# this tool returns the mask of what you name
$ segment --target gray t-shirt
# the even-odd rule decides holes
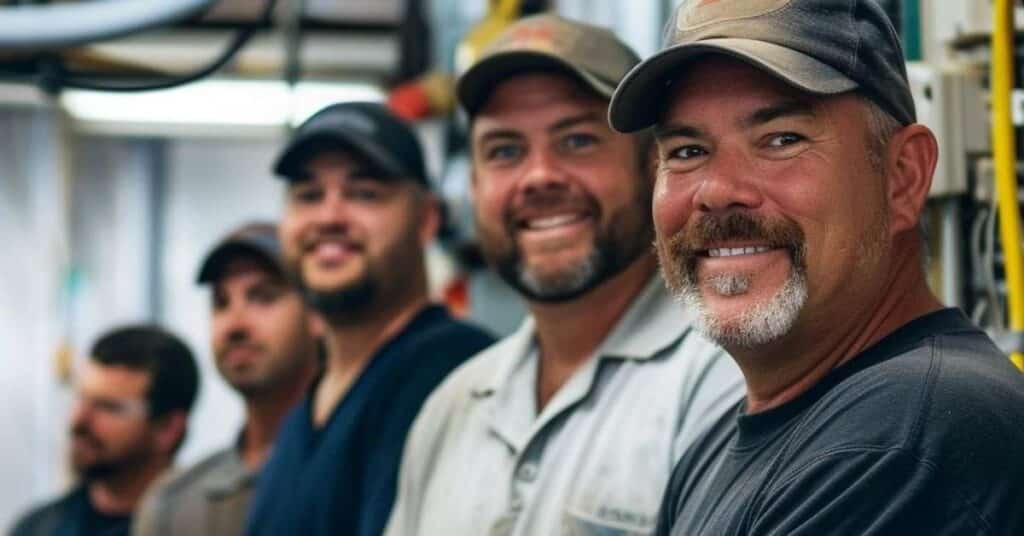
[[[697,441],[678,464],[662,506],[657,534],[666,536],[865,535],[1024,535],[1024,421],[1024,378],[986,336],[953,308],[920,317],[895,331],[790,402],[762,413],[747,415],[742,402]]]

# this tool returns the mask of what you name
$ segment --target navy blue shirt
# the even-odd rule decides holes
[[[492,343],[494,339],[482,330],[452,319],[443,307],[433,305],[425,308],[397,335],[381,347],[339,403],[323,428],[314,428],[312,422],[312,389],[304,400],[286,419],[276,439],[272,454],[258,478],[248,517],[246,533],[251,536],[278,536],[288,534],[317,535],[376,536],[383,531],[393,504],[402,451],[408,430],[427,396],[458,365]]]

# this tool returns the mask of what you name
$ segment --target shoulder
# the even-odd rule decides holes
[[[436,352],[448,355],[460,356],[464,358],[475,354],[495,341],[494,337],[481,328],[469,323],[451,318],[446,312],[441,312],[436,319],[420,328],[409,342],[416,346],[418,352]]]
[[[491,345],[460,365],[446,377],[428,397],[417,419],[413,434],[420,441],[428,441],[427,436],[441,437],[454,421],[462,420],[475,405],[474,401],[493,386],[500,371],[507,370],[513,360],[520,357],[520,344],[511,337],[506,337]]]
[[[175,497],[186,494],[194,493],[208,477],[226,464],[231,463],[235,454],[233,447],[229,447],[215,452],[209,455],[185,470],[170,472],[155,483],[150,494],[157,500],[161,502],[173,501]]]
[[[36,506],[32,508],[17,521],[11,532],[11,536],[33,536],[37,534],[47,534],[53,532],[61,518],[66,514],[71,504],[76,498],[80,490],[75,489],[60,497]]]

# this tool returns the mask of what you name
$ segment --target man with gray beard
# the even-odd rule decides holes
[[[737,368],[720,349],[695,333],[663,286],[650,245],[653,235],[650,212],[652,176],[650,136],[614,134],[606,123],[608,100],[617,81],[639,60],[609,31],[548,15],[524,19],[506,30],[458,83],[458,97],[471,118],[472,187],[478,236],[486,258],[496,271],[526,298],[530,315],[515,333],[483,352],[452,374],[427,402],[414,427],[404,453],[398,499],[386,533],[390,536],[477,535],[648,534],[654,527],[658,505],[672,466],[693,438],[740,398],[743,388]]]
[[[748,396],[695,443],[675,469],[659,518],[657,534],[665,536],[971,534],[1024,534],[1024,458],[1006,446],[1024,444],[1024,377],[958,309],[944,309],[926,284],[919,224],[938,155],[933,132],[917,122],[898,35],[875,0],[686,0],[677,8],[665,49],[636,67],[617,88],[610,110],[611,125],[623,133],[655,126],[660,162],[653,205],[657,250],[672,291],[698,310],[698,326],[732,354],[748,382]]]

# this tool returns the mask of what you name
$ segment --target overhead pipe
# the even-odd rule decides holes
[[[75,46],[118,37],[143,30],[173,23],[184,19],[212,5],[217,0],[96,0],[71,4],[21,5],[0,7],[0,51],[54,49]]]

